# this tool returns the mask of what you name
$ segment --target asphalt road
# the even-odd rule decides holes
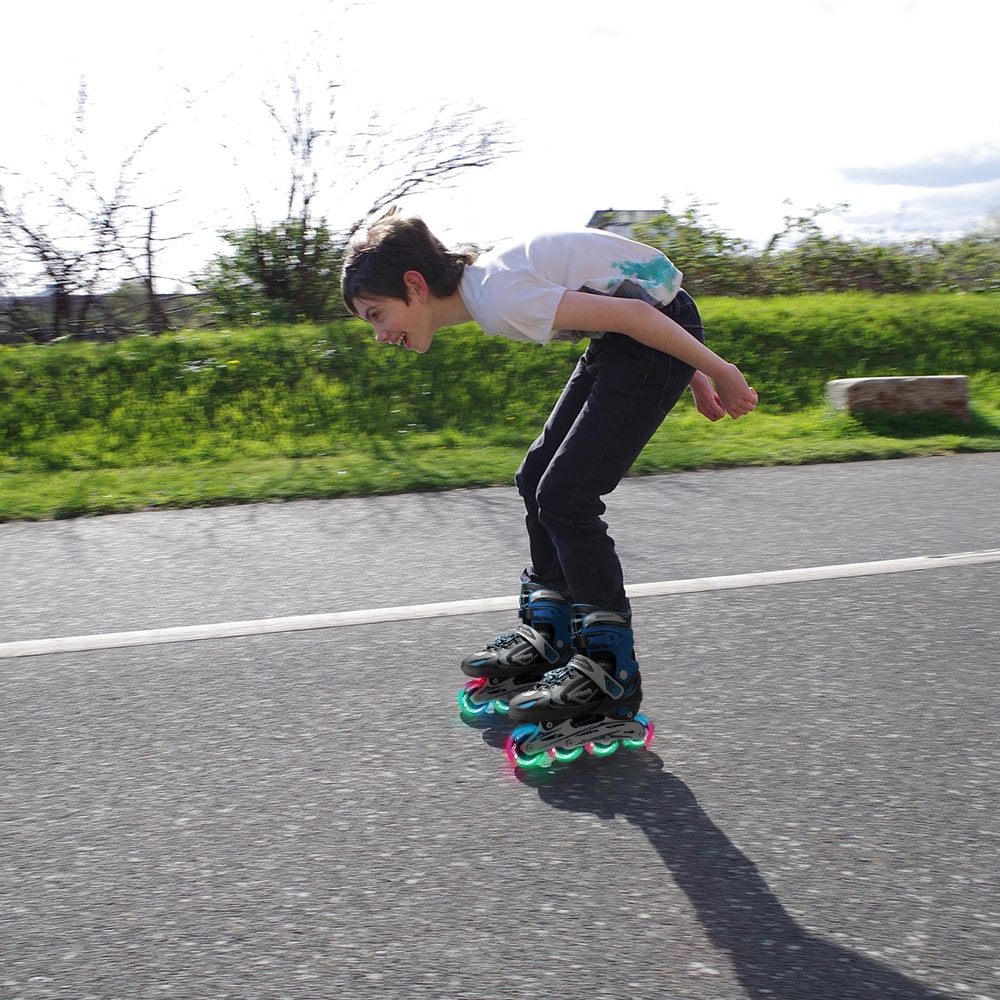
[[[462,723],[454,700],[461,656],[512,623],[503,612],[137,647],[4,658],[3,645],[15,641],[513,595],[523,559],[517,495],[503,490],[131,515],[65,522],[0,525],[0,998],[140,998],[647,998],[821,1000],[999,1000],[1000,974],[999,562],[636,599],[635,620],[648,714],[658,726],[653,748],[514,775],[501,750],[507,723]],[[626,481],[610,502],[609,516],[631,584],[998,549],[1000,454],[790,469],[748,469]]]

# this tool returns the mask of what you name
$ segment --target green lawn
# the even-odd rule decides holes
[[[423,491],[508,484],[584,346],[556,343],[545,348],[486,336],[469,326],[441,332],[426,357],[376,346],[366,323],[344,321],[232,330],[183,331],[158,337],[138,336],[111,343],[66,341],[44,346],[0,347],[0,520],[59,518],[144,509]],[[686,396],[637,461],[634,474],[752,465],[795,464],[1000,450],[1000,295],[848,295],[758,300],[714,299],[701,303],[713,347],[742,367],[761,395],[761,408],[744,419],[711,424],[697,414]],[[963,373],[969,376],[974,418],[967,422],[933,415],[896,420],[852,417],[825,404],[824,383],[850,375]]]
[[[61,518],[155,508],[199,506],[436,490],[509,484],[532,434],[519,435],[506,426],[498,431],[411,433],[392,439],[362,437],[325,455],[143,465],[132,468],[103,468],[5,473],[0,497],[0,520]],[[633,474],[653,474],[692,469],[850,461],[981,451],[1000,451],[1000,384],[982,377],[974,383],[974,417],[968,423],[936,416],[874,420],[853,418],[822,403],[792,414],[759,411],[739,420],[710,424],[685,401],[671,414],[637,462]]]

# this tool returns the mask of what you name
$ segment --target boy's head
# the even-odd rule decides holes
[[[345,304],[355,315],[359,315],[354,301],[361,296],[382,296],[408,301],[408,295],[404,275],[410,271],[417,271],[423,276],[431,293],[440,298],[447,297],[457,290],[465,266],[475,260],[474,253],[450,251],[431,232],[421,218],[400,216],[392,209],[373,223],[352,240],[342,272],[342,291]]]

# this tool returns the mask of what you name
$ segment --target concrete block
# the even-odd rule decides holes
[[[935,376],[847,378],[828,381],[826,385],[827,398],[834,407],[851,411],[871,411],[897,414],[935,411],[966,419],[970,417],[968,387],[968,377],[960,375],[937,375]]]

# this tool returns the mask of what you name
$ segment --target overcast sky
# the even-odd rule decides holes
[[[298,0],[260,6],[226,0],[177,0],[168,6],[144,7],[117,1],[20,3],[4,14],[5,55],[0,64],[0,166],[21,176],[6,185],[50,186],[73,144],[77,83],[86,80],[89,110],[80,141],[98,178],[109,178],[151,127],[163,125],[136,160],[139,199],[161,205],[160,234],[189,234],[164,253],[161,267],[180,280],[218,250],[217,231],[281,217],[289,163],[263,101],[290,108],[287,79],[294,72],[320,119],[332,96],[342,134],[361,127],[372,110],[400,131],[426,127],[441,104],[482,105],[488,117],[508,123],[516,148],[493,167],[464,174],[446,191],[412,197],[403,207],[423,215],[446,241],[484,244],[534,230],[584,225],[597,209],[658,209],[668,197],[677,208],[697,199],[721,228],[760,243],[781,227],[783,215],[819,206],[852,205],[828,227],[869,237],[964,231],[1000,212],[1000,120],[997,73],[998,0],[642,0],[616,4],[591,0],[506,0],[501,4],[398,0]],[[355,219],[351,177],[330,168],[330,193],[318,206],[336,226]]]

